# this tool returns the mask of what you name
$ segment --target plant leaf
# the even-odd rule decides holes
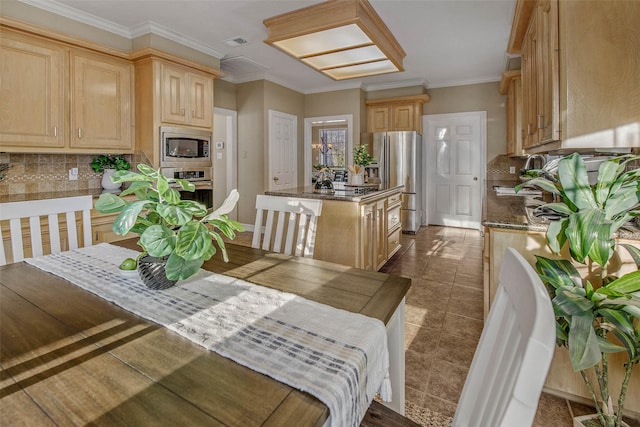
[[[156,209],[157,213],[169,224],[175,226],[183,226],[193,219],[191,213],[187,210],[178,205],[173,205],[169,204],[159,203]]]
[[[547,192],[554,194],[560,194],[560,192],[556,186],[553,182],[547,179],[542,177],[537,177],[539,178],[534,178],[530,180],[516,186],[515,189],[516,193],[521,189],[526,186],[536,186]]]
[[[175,179],[175,181],[181,188],[183,190],[192,192],[195,191],[195,185],[190,181],[183,179]]]
[[[588,178],[586,167],[582,158],[577,152],[571,155],[563,158],[558,162],[558,177],[563,189],[564,197],[569,200],[579,209],[597,208],[597,207]]]
[[[536,255],[536,262],[535,267],[539,274],[548,278],[551,285],[555,288],[563,286],[566,287],[583,287],[582,280],[580,274],[573,264],[569,260],[561,259],[552,259]]]
[[[610,224],[604,226],[605,220],[603,211],[599,209],[589,209],[587,208],[570,216],[566,232],[567,240],[568,240],[571,254],[578,262],[584,263],[596,239],[604,233],[610,230]],[[600,229],[605,226],[606,230]],[[609,236],[610,240],[613,237]]]
[[[118,196],[111,193],[102,193],[95,204],[95,209],[102,213],[113,213],[119,211],[126,206],[126,202]]]
[[[187,260],[177,255],[174,251],[169,257],[165,269],[167,278],[171,280],[183,280],[188,278],[194,274],[199,270],[203,263],[203,259]]]
[[[568,343],[570,358],[574,371],[578,371],[586,369],[598,363],[601,359],[601,355],[597,337],[593,325],[594,320],[593,316],[593,312],[585,312],[584,314],[571,316]]]
[[[182,227],[178,231],[175,249],[176,254],[188,261],[196,259],[208,255],[211,250],[212,241],[209,235],[209,231],[205,225],[197,221],[190,221]]]
[[[141,235],[139,241],[140,244],[146,252],[155,257],[163,257],[171,254],[175,246],[175,237],[173,232],[163,225],[151,225]]]
[[[619,166],[619,157],[602,162],[599,167],[598,176],[595,192],[595,197],[599,207],[603,208],[607,199],[609,196],[611,187],[616,181],[620,173],[624,171],[624,166]]]
[[[559,254],[567,239],[566,235],[566,231],[568,224],[568,218],[562,218],[562,219],[551,221],[548,227],[546,234],[546,239],[549,246],[552,252],[556,254]]]
[[[146,194],[146,190],[152,186],[152,183],[147,181],[136,181],[131,184],[128,188],[120,192],[119,197],[123,197],[129,194],[136,194],[140,198],[139,194]]]
[[[634,245],[621,243],[619,246],[621,246],[625,248],[630,254],[635,263],[637,268],[640,269],[640,248],[639,248],[635,246]]]
[[[582,290],[582,288],[568,288],[564,287],[556,290],[556,294],[552,301],[554,305],[562,315],[567,316],[580,315],[586,312],[590,312],[594,305],[592,301],[576,292],[576,290]]]
[[[620,186],[613,195],[611,193],[605,204],[605,213],[607,218],[611,219],[638,206],[640,202],[637,192],[638,191],[636,182],[632,182]]]
[[[239,199],[239,194],[237,190],[233,188],[225,200],[220,207],[204,218],[205,221],[209,221],[211,220],[220,218],[221,216],[230,212],[235,208],[236,204]]]
[[[138,216],[145,207],[146,206],[153,203],[146,200],[136,201],[125,205],[121,212],[116,218],[112,226],[112,230],[119,235],[126,235],[136,223]]]
[[[156,170],[145,164],[141,163],[137,165],[137,169],[141,172],[140,173],[154,180],[160,175]]]
[[[626,294],[629,294],[635,292],[640,291],[640,271],[635,271],[626,274],[612,282],[607,285],[606,288],[611,290]]]

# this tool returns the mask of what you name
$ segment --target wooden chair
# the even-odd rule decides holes
[[[531,426],[535,416],[539,399],[554,352],[556,331],[554,313],[547,291],[534,270],[515,249],[507,248],[499,277],[499,285],[471,365],[457,408],[452,425],[456,427],[494,427]]]
[[[76,220],[76,212],[82,212],[82,231],[83,237],[82,246],[92,246],[92,240],[90,211],[93,205],[92,195],[73,197],[4,203],[0,204],[0,221],[9,221],[11,249],[11,257],[6,256],[4,242],[0,247],[0,265],[4,265],[8,262],[19,262],[25,258],[23,242],[29,236],[23,235],[22,218],[29,218],[29,231],[31,246],[31,257],[42,256],[47,248],[43,244],[41,221],[41,217],[47,217],[47,224],[49,240],[49,253],[56,253],[62,250],[61,242],[67,241],[67,249],[75,249],[79,247],[78,234]],[[60,228],[58,214],[66,214],[66,234],[63,227],[63,237],[61,241]],[[2,231],[0,227],[0,236]]]
[[[313,257],[317,219],[321,214],[322,204],[321,200],[286,197],[259,195],[256,198],[256,207],[257,211],[252,242],[252,247],[275,252],[298,256]],[[266,223],[264,218],[266,213]]]

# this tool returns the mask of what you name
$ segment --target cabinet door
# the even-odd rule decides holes
[[[133,149],[131,136],[132,118],[131,98],[132,65],[125,61],[120,61],[115,58],[96,56],[79,52],[72,52],[71,133],[70,148],[88,148],[98,150],[122,150],[129,151]]]
[[[387,205],[385,200],[376,202],[374,206],[375,211],[374,214],[374,232],[375,248],[373,251],[375,258],[375,271],[379,270],[387,261],[387,217],[386,213],[387,209]]]
[[[360,259],[359,268],[372,271],[374,270],[374,255],[376,250],[375,233],[375,211],[373,203],[367,205],[361,206],[360,227],[361,231],[360,254]]]
[[[212,128],[213,122],[213,80],[208,77],[190,73],[189,76],[189,110],[190,114],[189,121],[190,125],[208,128]]]
[[[372,106],[368,108],[368,119],[367,117],[368,132],[384,132],[390,130],[390,108],[387,106]]]
[[[186,103],[187,95],[186,91],[187,83],[187,73],[183,70],[172,67],[166,64],[161,64],[161,121],[167,123],[187,124],[186,107]]]
[[[558,57],[558,7],[557,0],[543,0],[537,5],[537,32],[538,38],[536,63],[540,65],[537,68],[537,112],[537,125],[540,143],[546,143],[560,140],[559,129],[559,80]]]
[[[523,133],[522,124],[522,85],[520,77],[514,77],[510,83],[507,95],[507,155],[514,156],[520,156],[524,155],[522,147],[522,137]]]
[[[416,130],[414,118],[415,118],[415,114],[416,106],[413,104],[399,104],[397,105],[393,105],[392,108],[393,125],[391,130],[398,131],[409,131]]]
[[[64,72],[67,53],[63,48],[55,44],[31,40],[20,35],[4,32],[0,36],[0,130],[0,141],[4,147],[32,147],[43,148],[64,147],[65,143],[64,133],[65,99],[63,92],[64,88]]]
[[[524,131],[523,142],[524,148],[532,147],[538,145],[537,118],[537,113],[538,103],[537,98],[538,94],[537,83],[537,36],[536,17],[534,13],[523,42],[521,55],[522,61],[522,76],[523,96],[524,100],[523,105],[523,125]]]

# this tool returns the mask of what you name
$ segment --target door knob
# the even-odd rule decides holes
[[[479,179],[476,177],[474,177],[473,180],[476,181]]]
[[[278,180],[279,182],[279,179],[276,175],[275,177],[274,175],[273,180],[277,182]]]

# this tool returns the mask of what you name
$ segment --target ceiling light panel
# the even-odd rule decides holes
[[[328,1],[263,20],[269,33],[265,42],[281,50],[332,78],[338,80],[392,72],[403,71],[403,58],[407,55],[367,0],[328,0]]]

